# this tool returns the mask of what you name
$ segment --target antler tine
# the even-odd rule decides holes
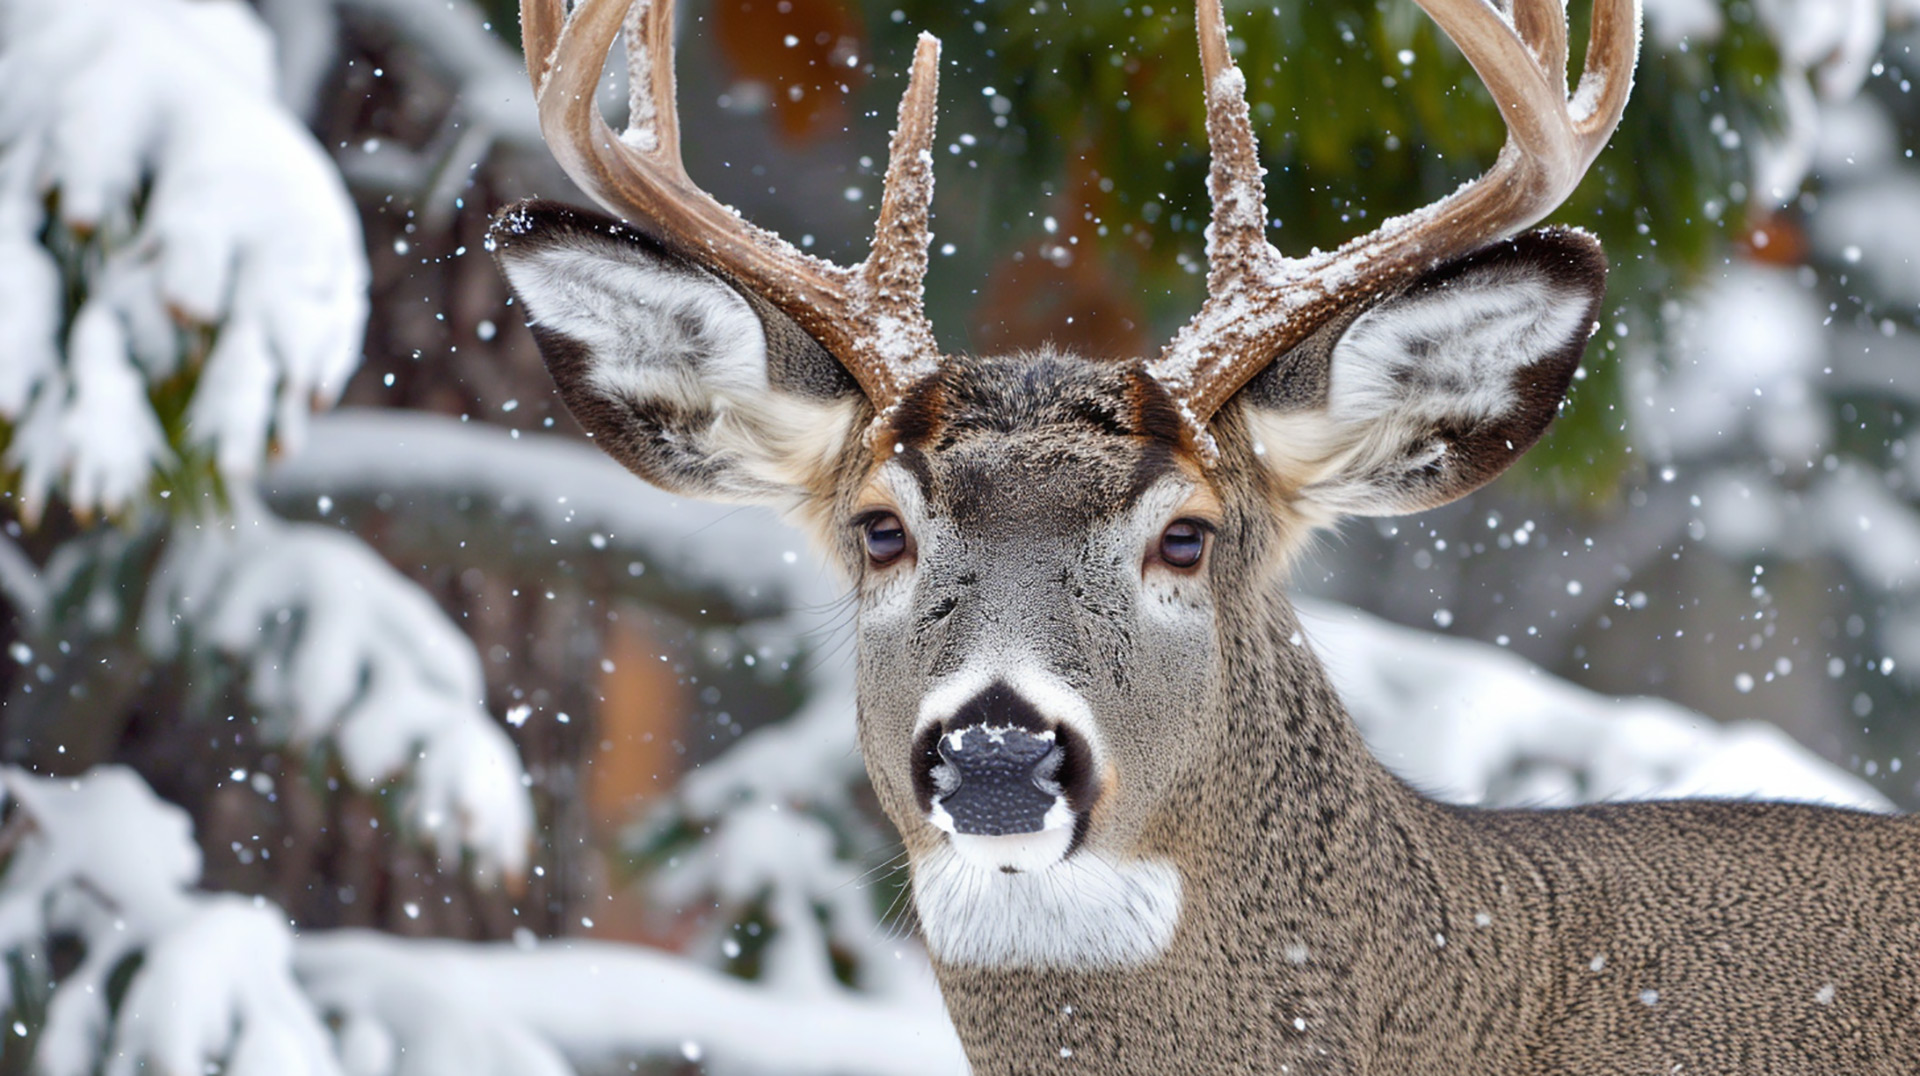
[[[660,163],[672,168],[683,182],[686,178],[680,153],[676,79],[673,47],[674,5],[670,0],[657,4],[642,0],[628,7],[623,32],[629,79],[629,130],[649,133],[639,138],[642,150],[649,139]]]
[[[1415,0],[1464,54],[1493,97],[1508,130],[1508,143],[1494,169],[1469,191],[1485,186],[1485,179],[1503,171],[1551,183],[1561,176],[1543,174],[1542,165],[1572,166],[1575,182],[1588,163],[1574,149],[1573,133],[1568,122],[1564,63],[1557,73],[1550,74],[1511,22],[1485,0]],[[1536,9],[1547,5],[1538,0],[1523,0],[1523,8]],[[1564,24],[1558,36],[1564,40]]]
[[[1227,399],[1278,355],[1302,341],[1340,310],[1400,287],[1427,269],[1525,228],[1552,212],[1574,189],[1618,122],[1629,92],[1639,42],[1640,0],[1595,0],[1586,70],[1570,101],[1566,85],[1566,28],[1562,0],[1512,0],[1512,19],[1489,0],[1416,0],[1466,56],[1491,93],[1508,128],[1508,141],[1488,173],[1424,210],[1397,218],[1327,254],[1287,260],[1266,246],[1259,174],[1240,76],[1227,54],[1219,0],[1198,0],[1197,11],[1203,68],[1207,77],[1209,139],[1214,157],[1209,187],[1215,202],[1209,241],[1209,295],[1201,310],[1147,368],[1173,395],[1203,456],[1212,459],[1213,446],[1204,424]]]
[[[801,252],[772,233],[753,226],[689,180],[680,155],[673,67],[673,0],[581,0],[565,15],[562,0],[522,0],[523,33],[544,136],[563,169],[592,198],[613,213],[646,222],[688,255],[746,285],[796,321],[845,366],[880,412],[893,405],[907,384],[937,366],[937,349],[921,308],[926,259],[937,42],[921,41],[888,168],[880,220],[871,254],[861,265],[850,269]],[[624,135],[615,135],[601,114],[594,96],[605,60],[624,27],[630,76],[630,126]]]
[[[1245,94],[1245,78],[1231,58],[1221,0],[1199,0],[1197,13],[1210,155],[1209,189],[1213,214],[1208,235],[1208,292],[1229,288],[1255,265],[1278,256],[1265,237],[1266,214],[1263,175]]]
[[[1630,3],[1595,3],[1590,37],[1580,80],[1573,97],[1573,120],[1575,128],[1589,144],[1589,159],[1598,154],[1620,120],[1630,93],[1641,40],[1641,0],[1630,0]]]
[[[529,75],[537,98],[547,78],[554,56],[554,52],[566,20],[564,0],[535,0],[521,4],[522,40],[528,63]]]
[[[889,398],[896,398],[912,380],[932,371],[938,351],[924,308],[924,285],[931,237],[929,222],[934,185],[932,147],[935,130],[940,42],[925,32],[919,36],[906,90],[899,107],[897,127],[890,141],[888,165],[883,182],[882,200],[871,251],[861,268],[862,298],[869,306],[886,354],[871,376],[894,382]]]
[[[1511,19],[1515,32],[1522,41],[1531,43],[1538,64],[1551,77],[1557,76],[1563,84],[1568,63],[1567,18],[1563,0],[1512,0]]]

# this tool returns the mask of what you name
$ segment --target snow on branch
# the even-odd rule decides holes
[[[1554,677],[1508,650],[1393,625],[1352,609],[1324,602],[1300,601],[1306,636],[1322,655],[1341,694],[1377,757],[1402,776],[1441,799],[1470,804],[1556,806],[1595,801],[1701,796],[1802,801],[1885,811],[1892,806],[1867,783],[1819,758],[1773,726],[1753,721],[1723,725],[1664,699],[1607,697]]]
[[[803,997],[771,991],[644,948],[594,941],[478,945],[447,941],[405,940],[359,930],[303,938],[295,963],[315,1002],[342,1017],[374,1055],[403,1052],[408,1073],[461,1073],[476,1076],[544,1076],[570,1072],[562,1058],[584,1065],[627,1057],[669,1055],[703,1062],[703,1071],[716,1074],[775,1073],[785,1076],[934,1076],[965,1073],[966,1063],[924,963],[916,965],[921,991],[906,999],[865,1000],[833,987]]]
[[[368,273],[356,211],[326,153],[275,98],[272,42],[249,6],[230,0],[0,0],[0,348],[0,423],[13,428],[3,467],[30,519],[57,490],[80,511],[121,509],[145,493],[156,472],[204,455],[223,476],[247,476],[259,466],[270,440],[297,446],[308,407],[333,401],[356,363],[366,313]],[[192,391],[164,416],[149,402],[184,384]],[[64,311],[68,294],[81,298],[71,318]]]
[[[0,1000],[18,1015],[43,1004],[44,1019],[30,1043],[35,1071],[46,1076],[128,1076],[141,1071],[184,1073],[220,1071],[231,1076],[337,1076],[340,1072],[324,1025],[292,979],[293,936],[282,913],[261,900],[192,892],[202,864],[186,812],[157,798],[130,770],[106,766],[78,779],[38,778],[12,768],[0,772],[8,816],[3,832],[11,853],[0,879],[0,951],[28,973],[0,983]],[[77,966],[53,982],[50,944],[62,936],[77,938],[85,952]],[[21,985],[46,996],[31,999],[11,992]],[[111,1000],[120,976],[127,976],[116,1005]]]
[[[521,55],[495,32],[487,12],[470,0],[260,0],[260,10],[281,41],[283,91],[295,107],[312,116],[323,109],[319,95],[336,64],[343,18],[374,23],[400,52],[419,62],[452,91],[454,100],[425,144],[415,148],[394,137],[369,140],[340,155],[339,163],[350,183],[360,190],[407,192],[430,229],[444,224],[474,172],[499,147],[520,151],[551,168]]]
[[[846,588],[808,552],[807,540],[761,511],[676,497],[645,484],[589,444],[551,434],[518,434],[487,425],[414,412],[349,408],[313,419],[309,452],[280,462],[263,481],[264,492],[286,511],[324,496],[336,502],[384,497],[387,503],[424,503],[427,498],[468,502],[500,517],[529,517],[544,538],[570,551],[639,559],[647,576],[669,578],[675,588],[723,593],[741,616],[782,619],[793,633],[824,633]]]
[[[130,770],[104,766],[76,779],[37,778],[15,769],[0,770],[7,817],[0,838],[8,857],[0,879],[0,952],[28,974],[0,978],[0,1006],[24,1027],[33,1070],[48,1076],[221,1072],[231,1076],[560,1076],[626,1059],[662,1056],[705,1060],[707,1072],[905,1076],[965,1072],[965,1063],[924,962],[907,958],[919,989],[877,1001],[831,986],[803,997],[762,989],[654,950],[590,941],[485,945],[400,939],[364,931],[294,934],[280,910],[262,900],[197,891],[201,862],[185,812],[157,798]],[[55,937],[77,939],[84,954],[73,969],[58,975],[49,958]]]
[[[686,775],[675,795],[680,804],[696,818],[713,818],[740,803],[845,803],[844,791],[865,778],[852,719],[856,707],[850,669],[821,669],[807,704],[788,720],[754,730],[717,759]]]
[[[1883,0],[1770,0],[1754,5],[1780,56],[1778,130],[1760,134],[1752,148],[1753,199],[1757,206],[1770,210],[1790,204],[1809,175],[1825,125],[1822,109],[1854,99],[1863,89],[1895,14]]]
[[[482,128],[488,137],[544,152],[545,145],[526,74],[524,58],[489,26],[486,13],[470,0],[333,0],[337,6],[376,18],[419,50],[421,56],[460,89],[460,110],[466,126]],[[283,4],[300,0],[278,0]]]
[[[1729,151],[1746,141],[1751,163],[1751,202],[1764,215],[1791,203],[1814,168],[1816,153],[1830,123],[1829,109],[1859,96],[1889,35],[1911,21],[1920,7],[1914,0],[1763,0],[1753,5],[1758,24],[1779,56],[1780,72],[1772,87],[1779,96],[1772,110],[1776,125],[1766,130],[1738,132],[1719,126],[1714,131]],[[1714,47],[1727,32],[1728,16],[1720,0],[1646,0],[1645,11],[1649,42],[1664,52],[1704,52]]]
[[[286,524],[270,518],[175,528],[156,571],[142,611],[139,638],[156,658],[220,658],[244,667],[250,700],[280,722],[277,732],[286,742],[305,747],[323,744],[336,752],[347,777],[364,790],[404,777],[409,785],[406,815],[432,841],[444,863],[471,852],[478,870],[518,876],[526,866],[533,821],[524,772],[512,743],[484,707],[484,678],[472,645],[428,596],[354,537],[324,526]]]
[[[761,642],[822,642],[833,633],[827,620],[839,609],[840,585],[807,550],[806,540],[761,512],[684,500],[644,485],[589,444],[549,435],[514,435],[495,427],[412,413],[346,409],[314,420],[311,450],[274,468],[265,483],[283,509],[325,497],[337,508],[382,497],[432,513],[449,498],[471,504],[497,529],[502,518],[529,519],[540,537],[575,557],[636,558],[674,588],[726,594],[737,613],[764,618],[746,627]],[[694,948],[718,960],[733,914],[751,908],[768,918],[773,934],[760,965],[770,986],[803,992],[834,979],[829,946],[853,960],[859,986],[884,994],[894,989],[892,952],[872,906],[872,889],[860,883],[864,852],[894,843],[866,818],[851,792],[866,779],[854,734],[854,703],[849,664],[827,658],[810,669],[806,704],[792,718],[750,732],[719,758],[688,774],[671,800],[628,835],[628,847],[646,847],[678,828],[708,835],[655,877],[655,892],[667,906],[717,900],[724,912]]]
[[[1687,505],[1673,500],[1664,507],[1675,531],[1731,564],[1823,557],[1844,568],[1873,600],[1861,609],[1910,686],[1920,677],[1920,509],[1911,492],[1909,443],[1889,438],[1885,457],[1862,446],[1845,415],[1876,397],[1898,413],[1920,401],[1912,373],[1913,341],[1889,319],[1836,323],[1826,295],[1810,286],[1811,272],[1738,260],[1714,270],[1683,301],[1669,304],[1656,343],[1623,351],[1632,435],[1653,461],[1690,474]],[[1880,288],[1884,310],[1920,297],[1920,282],[1902,243],[1886,240],[1920,225],[1920,182],[1897,154],[1897,137],[1861,103],[1831,127],[1834,159],[1826,163],[1819,213],[1809,220],[1809,233],[1829,264],[1845,265]],[[1864,178],[1854,178],[1856,162],[1869,162]],[[1671,498],[1680,491],[1654,489],[1653,498]]]

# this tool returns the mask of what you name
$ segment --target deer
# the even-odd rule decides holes
[[[1571,194],[1621,119],[1639,50],[1639,0],[1594,0],[1582,77],[1568,92],[1568,19],[1562,0],[1415,0],[1469,60],[1503,115],[1508,141],[1481,178],[1334,250],[1289,259],[1270,244],[1256,137],[1219,0],[1196,2],[1212,198],[1204,304],[1156,356],[1119,360],[1043,348],[1002,355],[942,354],[925,314],[939,42],[919,37],[891,141],[870,255],[849,267],[811,256],[743,219],[690,180],[680,157],[670,0],[521,0],[524,37],[545,140],[571,179],[614,217],[534,199],[501,210],[488,240],[565,403],[593,441],[645,481],[684,495],[766,505],[798,522],[846,577],[855,600],[858,740],[875,792],[909,857],[911,903],[951,1017],[975,1073],[1550,1074],[1901,1074],[1920,1073],[1920,834],[1911,819],[1776,802],[1684,801],[1482,810],[1428,800],[1370,756],[1293,612],[1284,580],[1304,542],[1345,517],[1413,513],[1467,496],[1539,440],[1560,407],[1599,316],[1607,265],[1597,239],[1573,227],[1534,227]],[[632,90],[628,128],[614,133],[593,94],[617,38],[624,38]]]

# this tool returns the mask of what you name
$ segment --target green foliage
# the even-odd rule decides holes
[[[46,1022],[46,1008],[52,993],[45,954],[37,950],[17,949],[5,955],[5,973],[8,979],[8,1004],[0,1013],[0,1076],[28,1076],[41,1032]]]

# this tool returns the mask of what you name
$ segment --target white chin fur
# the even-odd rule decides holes
[[[978,869],[998,871],[1034,871],[1043,870],[1060,862],[1072,841],[1072,830],[1070,826],[1044,829],[1035,833],[1001,836],[988,836],[956,833],[948,836],[954,852]]]
[[[1107,969],[1137,966],[1155,960],[1172,940],[1181,913],[1183,885],[1174,866],[1160,860],[1112,861],[1086,850],[1042,868],[1007,874],[994,858],[981,859],[961,849],[958,838],[951,838],[912,869],[912,885],[916,907],[930,953],[937,961],[959,965],[1077,969]],[[1024,840],[1034,847],[1054,829],[1015,838],[971,838],[976,841]]]

